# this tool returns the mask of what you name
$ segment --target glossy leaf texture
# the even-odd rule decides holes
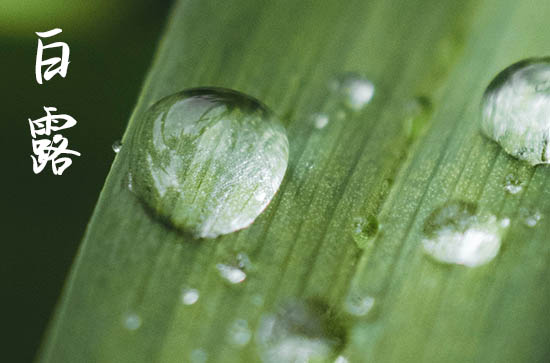
[[[313,332],[321,359],[357,362],[501,362],[546,361],[549,351],[550,317],[547,313],[550,294],[549,274],[550,190],[548,186],[550,171],[546,166],[533,167],[512,157],[480,133],[480,103],[484,91],[495,75],[518,60],[550,54],[549,1],[475,0],[269,1],[245,0],[239,2],[185,0],[177,1],[123,141],[128,146],[144,112],[159,99],[188,88],[210,86],[234,89],[261,100],[279,116],[286,129],[290,148],[288,170],[272,202],[248,229],[201,242],[168,227],[149,214],[128,187],[128,170],[132,149],[124,147],[116,156],[38,359],[45,362],[99,361],[104,362],[222,362],[261,361],[264,341],[281,341],[261,334],[266,320],[291,306],[306,306],[296,319],[276,325],[279,332]],[[477,213],[510,220],[497,254],[488,262],[477,267],[440,263],[427,255],[423,245],[426,221],[440,206],[453,201],[475,204]],[[330,85],[350,73],[368,80],[375,88],[364,107],[350,107]],[[524,187],[516,194],[506,192],[506,178],[512,174]],[[533,225],[524,221],[535,212],[542,217]],[[198,293],[181,301],[190,288]],[[236,325],[240,339],[232,339]]]

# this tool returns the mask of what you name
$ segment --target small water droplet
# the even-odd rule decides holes
[[[252,334],[248,326],[248,322],[243,319],[238,319],[232,323],[229,329],[228,336],[229,342],[233,345],[240,347],[245,346],[250,340]]]
[[[524,183],[516,175],[512,174],[508,174],[505,178],[505,189],[508,193],[512,194],[516,194],[522,191]]]
[[[133,191],[133,177],[131,173],[128,173],[127,178],[127,184],[128,188],[132,193]]]
[[[370,102],[374,95],[375,89],[374,85],[367,78],[355,73],[347,73],[333,80],[330,85],[331,90],[335,93],[339,94],[345,106],[354,111],[359,111]]]
[[[501,227],[506,228],[510,225],[510,219],[508,218],[503,218],[500,223]]]
[[[366,295],[362,295],[354,293],[350,293],[346,298],[344,305],[346,312],[352,315],[357,316],[363,316],[367,315],[374,305],[375,301],[373,297]]]
[[[521,208],[520,213],[524,224],[529,227],[535,227],[541,219],[542,218],[542,214],[537,210],[532,210],[525,208]]]
[[[285,304],[274,314],[264,315],[260,322],[257,338],[258,348],[262,361],[269,363],[312,362],[324,362],[334,359],[345,343],[345,331],[327,306],[318,302],[310,302],[292,301]]]
[[[208,355],[204,350],[200,349],[195,349],[191,351],[190,355],[190,359],[191,363],[203,363],[207,362],[208,358]]]
[[[365,218],[363,217],[357,217],[353,219],[352,231],[352,235],[358,247],[362,248],[366,247],[368,242],[374,238],[377,234],[379,230],[379,224],[377,219],[374,215],[370,215]]]
[[[322,129],[329,124],[329,116],[326,114],[322,113],[318,113],[313,116],[313,120],[314,126],[318,129]]]
[[[240,268],[224,264],[217,264],[216,267],[220,274],[220,276],[232,284],[237,284],[243,282],[246,278],[246,273],[242,270]]]
[[[525,160],[532,165],[550,163],[550,149],[548,145],[550,138],[550,124],[548,116],[550,112],[550,90],[547,86],[550,81],[550,58],[532,58],[521,61],[510,66],[497,75],[485,91],[482,102],[482,114],[481,129],[486,136],[496,141],[506,152],[519,159]]]
[[[142,201],[172,225],[201,238],[212,238],[247,227],[267,206],[279,188],[287,167],[288,159],[288,142],[285,129],[275,115],[258,101],[235,91],[213,88],[203,88],[184,91],[162,99],[145,112],[132,140],[131,149],[130,169],[134,175],[133,188]]]
[[[124,325],[126,329],[131,330],[136,330],[141,326],[142,322],[140,316],[134,313],[128,313],[124,316],[123,321]]]
[[[477,208],[475,204],[459,201],[452,201],[435,210],[426,221],[424,228],[425,237],[422,241],[424,249],[429,255],[439,262],[464,265],[470,267],[482,265],[489,262],[497,255],[501,245],[501,241],[504,230],[509,224],[509,220],[498,221],[496,217],[491,215],[481,215],[477,213]]]
[[[112,148],[115,153],[117,153],[121,150],[122,146],[121,140],[117,140],[112,144]]]
[[[242,253],[238,253],[236,257],[238,267],[244,270],[250,271],[252,268],[252,264],[247,254],[240,252]]]
[[[185,288],[182,292],[181,299],[183,304],[186,305],[191,305],[195,304],[198,300],[200,295],[199,291],[197,289],[189,288]]]

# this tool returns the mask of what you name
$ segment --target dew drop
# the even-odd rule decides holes
[[[117,153],[121,150],[122,146],[121,140],[117,140],[112,144],[112,148],[115,153]]]
[[[235,91],[215,88],[202,88],[184,91],[164,98],[145,112],[133,139],[130,167],[134,177],[133,186],[135,192],[145,204],[174,226],[200,238],[211,238],[247,227],[267,207],[280,185],[286,170],[288,161],[288,142],[285,129],[273,113],[258,101]]]
[[[521,208],[520,213],[521,217],[524,224],[529,227],[535,227],[541,219],[542,218],[542,214],[537,210],[530,210],[526,208]]]
[[[248,326],[248,322],[243,319],[238,319],[232,323],[229,329],[228,335],[228,339],[231,344],[240,347],[245,346],[250,340],[252,334]]]
[[[369,103],[374,96],[375,88],[372,82],[370,82],[367,78],[355,73],[347,73],[333,80],[330,85],[331,90],[341,98],[345,106],[354,111],[359,111]]]
[[[186,305],[191,305],[195,304],[198,300],[200,295],[199,291],[196,289],[191,288],[187,288],[182,291],[181,299],[183,304]]]
[[[497,75],[485,91],[482,101],[481,129],[486,136],[496,141],[509,154],[519,159],[524,160],[533,165],[550,163],[550,149],[548,145],[550,138],[550,82],[550,58],[532,58],[521,61],[510,66]]]
[[[240,268],[224,264],[217,264],[216,267],[221,277],[227,281],[232,284],[237,284],[243,282],[246,278],[246,273],[242,270]]]
[[[271,363],[310,362],[322,362],[334,360],[338,353],[342,349],[345,342],[345,331],[335,317],[330,315],[330,309],[324,304],[317,302],[290,301],[283,305],[276,313],[265,315],[261,319],[257,336],[258,349],[263,362]]]
[[[123,321],[125,328],[132,331],[136,330],[141,326],[142,322],[140,316],[134,313],[129,313],[124,316]]]
[[[313,120],[314,126],[318,129],[322,129],[329,124],[329,116],[326,114],[322,113],[318,113],[313,116]]]
[[[346,298],[344,305],[346,312],[351,315],[359,317],[367,315],[374,305],[375,301],[373,297],[366,295],[362,295],[354,293],[350,293]]]
[[[374,238],[378,232],[379,228],[379,224],[377,219],[374,215],[370,215],[365,218],[363,217],[357,217],[353,219],[352,230],[352,235],[354,240],[359,248],[365,248],[368,242]]]
[[[426,221],[424,228],[424,237],[422,241],[425,252],[438,261],[443,263],[464,265],[470,267],[475,267],[490,262],[499,252],[502,236],[505,229],[509,224],[509,219],[498,220],[495,216],[477,214],[477,208],[475,204],[459,201],[454,201],[446,204],[434,211]]]
[[[504,186],[506,191],[511,194],[516,194],[522,191],[524,183],[516,175],[512,174],[508,174],[505,178],[505,182]]]

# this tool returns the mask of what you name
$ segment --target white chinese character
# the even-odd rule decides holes
[[[49,66],[45,71],[43,76],[46,81],[49,81],[55,74],[59,73],[65,79],[69,62],[69,58],[70,50],[68,45],[63,42],[57,42],[44,46],[41,39],[38,39],[38,45],[35,68],[36,81],[40,84],[42,84],[42,67]],[[54,57],[44,60],[43,59],[43,49],[56,48],[61,46],[62,53],[61,57]],[[62,32],[62,29],[57,28],[44,32],[36,32],[37,35],[42,38],[46,38],[54,36]],[[54,67],[59,64],[57,68]]]
[[[57,111],[56,107],[44,107],[45,113],[46,111],[46,116],[43,117],[34,121],[29,118],[29,123],[32,137],[36,139],[36,135],[45,135],[49,136],[51,133],[51,131],[57,131],[68,128],[73,127],[77,122],[73,117],[64,114],[51,116],[51,112]],[[57,126],[60,120],[64,121],[61,125]]]
[[[36,120],[29,119],[31,134],[33,138],[32,142],[33,152],[35,156],[31,155],[33,162],[33,170],[35,174],[41,173],[50,160],[54,175],[62,175],[63,171],[72,164],[72,160],[68,157],[61,157],[68,154],[80,156],[79,152],[67,148],[69,141],[60,134],[54,134],[53,140],[47,139],[35,139],[37,135],[42,135],[49,136],[53,132],[72,127],[77,123],[75,119],[68,115],[52,115],[51,111],[57,111],[56,107],[43,107],[46,112],[46,116]],[[59,125],[60,119],[63,123]]]

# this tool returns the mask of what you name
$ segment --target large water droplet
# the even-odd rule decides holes
[[[345,332],[337,320],[331,314],[327,306],[318,302],[311,302],[291,301],[281,307],[277,313],[263,316],[260,323],[257,339],[258,347],[262,361],[269,363],[306,362],[324,362],[334,359],[345,343]]]
[[[485,92],[482,102],[482,119],[481,128],[485,135],[499,143],[505,151],[515,157],[526,161],[533,165],[544,163],[550,163],[550,150],[548,146],[550,138],[550,58],[532,58],[514,64],[502,71],[490,84]]]
[[[345,106],[354,111],[359,111],[370,102],[374,95],[375,89],[374,85],[367,78],[355,73],[346,73],[335,79],[331,82],[330,87],[333,93],[336,93],[343,102]]]
[[[425,237],[422,241],[425,251],[437,261],[452,264],[459,264],[471,267],[482,265],[489,262],[497,255],[501,245],[501,241],[504,230],[509,224],[509,218],[498,221],[496,217],[491,215],[481,215],[476,212],[477,208],[474,204],[460,201],[453,201],[435,210],[427,220],[424,226]]]
[[[134,191],[146,204],[171,224],[198,237],[214,237],[247,227],[267,206],[279,187],[287,167],[288,159],[288,142],[284,128],[274,114],[256,100],[235,91],[213,88],[203,88],[184,91],[165,98],[154,105],[145,113],[132,143],[131,164]]]

